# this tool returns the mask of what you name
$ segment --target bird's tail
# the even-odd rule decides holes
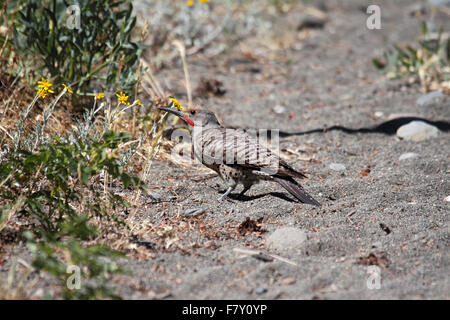
[[[297,199],[304,203],[311,204],[311,205],[320,206],[320,203],[312,197],[305,191],[301,185],[296,182],[293,178],[286,178],[274,177],[274,181],[278,183]]]

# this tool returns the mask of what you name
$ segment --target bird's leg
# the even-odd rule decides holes
[[[252,183],[245,183],[243,184],[244,188],[240,194],[239,195],[239,196],[243,196],[251,187],[254,184]]]
[[[236,185],[231,185],[233,186],[229,186],[225,193],[218,198],[218,201],[222,201],[224,198],[228,196],[231,191],[235,189]]]

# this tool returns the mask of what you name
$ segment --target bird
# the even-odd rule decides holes
[[[215,171],[222,179],[226,183],[227,189],[217,200],[221,201],[226,197],[241,183],[244,188],[239,196],[243,195],[255,184],[262,180],[276,182],[302,203],[318,206],[321,204],[307,193],[304,189],[294,178],[306,178],[305,174],[300,171],[296,170],[272,151],[258,142],[256,138],[251,136],[241,129],[229,128],[222,126],[213,112],[206,109],[194,107],[185,109],[169,107],[158,107],[158,109],[171,113],[183,120],[188,126],[191,136],[193,154],[202,164]]]

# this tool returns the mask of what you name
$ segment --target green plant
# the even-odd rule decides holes
[[[0,300],[6,300],[23,299],[27,298],[27,296],[24,291],[25,291],[24,286],[25,281],[31,273],[32,268],[28,266],[24,273],[17,279],[16,275],[18,272],[18,260],[16,256],[11,259],[11,264],[7,279],[4,282],[0,283]],[[16,286],[13,285],[16,279],[18,280]]]
[[[11,82],[11,79],[14,75],[19,73],[19,67],[16,62],[15,49],[13,42],[12,29],[9,23],[9,20],[12,19],[12,14],[7,15],[8,11],[7,8],[13,8],[18,1],[7,0],[2,2],[0,6],[0,80],[2,84]]]
[[[397,46],[392,49],[387,50],[384,54],[384,61],[379,59],[373,59],[372,61],[375,67],[384,72],[390,78],[401,78],[405,76],[412,76],[416,77],[427,91],[438,88],[443,82],[450,81],[450,38],[444,38],[442,35],[442,28],[436,37],[432,37],[427,27],[426,23],[423,23],[422,30],[423,39],[418,41],[418,48],[408,45],[404,48]]]
[[[34,255],[33,267],[50,273],[58,280],[64,299],[118,298],[107,284],[110,274],[125,272],[112,260],[125,255],[102,245],[87,245],[86,242],[94,240],[100,234],[92,220],[123,224],[120,217],[117,213],[119,209],[130,205],[118,195],[109,190],[105,191],[93,182],[95,177],[102,173],[121,183],[124,188],[134,187],[143,189],[144,185],[138,178],[130,175],[123,170],[123,156],[118,150],[132,138],[128,133],[118,133],[108,130],[110,124],[95,125],[92,111],[85,114],[85,121],[80,121],[71,133],[51,139],[44,139],[45,119],[50,117],[56,104],[63,92],[55,100],[43,115],[44,124],[37,126],[34,132],[25,135],[23,129],[33,104],[26,109],[18,126],[22,133],[13,132],[14,142],[11,146],[5,144],[1,146],[2,155],[9,154],[0,159],[0,231],[4,228],[13,215],[33,222],[34,228],[25,231],[24,236],[31,251]],[[79,290],[72,290],[66,285],[70,275],[67,271],[71,265],[79,266],[82,279],[88,279]]]
[[[20,5],[9,6],[9,16],[13,17],[14,33],[14,43],[20,56],[22,64],[30,83],[35,83],[36,79],[44,74],[49,73],[52,80],[57,83],[69,83],[77,94],[83,94],[97,86],[108,85],[114,92],[119,86],[122,90],[132,92],[137,80],[137,65],[144,46],[131,40],[132,32],[137,18],[132,16],[132,6],[131,1],[118,0],[79,0],[72,7],[74,11],[68,13],[71,3],[64,0],[32,0],[30,1],[20,1]],[[79,16],[79,25],[76,23]]]
[[[120,180],[125,188],[140,185],[139,180],[123,172],[117,157],[113,154],[120,143],[128,141],[129,135],[106,132],[99,141],[75,144],[57,139],[49,144],[41,146],[37,153],[32,153],[22,150],[12,155],[10,159],[0,164],[0,179],[3,183],[0,191],[2,200],[7,203],[1,210],[2,217],[11,215],[12,208],[22,216],[35,219],[37,223],[35,230],[24,233],[30,248],[35,255],[33,266],[51,273],[57,277],[61,284],[65,298],[113,297],[105,285],[106,274],[122,272],[115,264],[102,258],[122,257],[123,255],[104,246],[83,246],[82,241],[91,239],[97,235],[96,229],[89,221],[94,216],[118,221],[118,216],[108,216],[101,202],[101,195],[90,179],[104,168],[109,175]],[[81,290],[72,292],[65,285],[68,276],[66,270],[68,265],[76,265],[83,269],[82,273],[87,278],[101,277],[100,284],[87,286]],[[108,199],[113,207],[127,205],[118,195],[110,194]],[[86,191],[79,190],[86,186],[89,191],[89,202],[86,198]]]

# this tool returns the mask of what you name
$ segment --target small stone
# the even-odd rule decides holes
[[[450,195],[445,198],[444,199],[445,202],[450,202]]]
[[[342,171],[346,170],[346,169],[345,165],[338,163],[331,163],[329,166],[330,169],[336,171]]]
[[[204,213],[205,211],[205,209],[201,208],[195,208],[193,209],[189,209],[185,210],[182,214],[183,216],[194,217],[198,216]]]
[[[160,201],[161,199],[161,195],[159,193],[153,192],[151,193],[149,193],[148,196],[154,200],[156,201]]]
[[[286,110],[286,108],[284,106],[280,105],[276,105],[273,109],[273,111],[277,114],[283,114]]]
[[[438,90],[436,90],[423,95],[419,97],[416,101],[416,103],[420,106],[426,105],[431,103],[435,100],[445,96],[442,91]]]
[[[281,227],[276,230],[266,238],[266,247],[277,250],[290,250],[294,249],[295,250],[303,248],[304,243],[307,239],[307,235],[303,230],[293,227]]]
[[[284,286],[294,284],[296,282],[295,278],[289,277],[284,279],[280,282],[280,285]]]
[[[422,121],[413,121],[409,123],[400,127],[397,131],[397,136],[402,139],[414,141],[418,142],[426,140],[432,137],[436,137],[440,131],[435,127]]]
[[[376,111],[374,114],[375,119],[376,118],[380,118],[384,117],[384,113],[380,111]]]
[[[409,153],[404,153],[400,155],[399,160],[400,161],[402,161],[408,159],[417,157],[417,154],[416,153],[408,152]]]
[[[255,293],[259,295],[267,292],[268,291],[267,288],[263,287],[260,287],[256,289],[255,292]]]

